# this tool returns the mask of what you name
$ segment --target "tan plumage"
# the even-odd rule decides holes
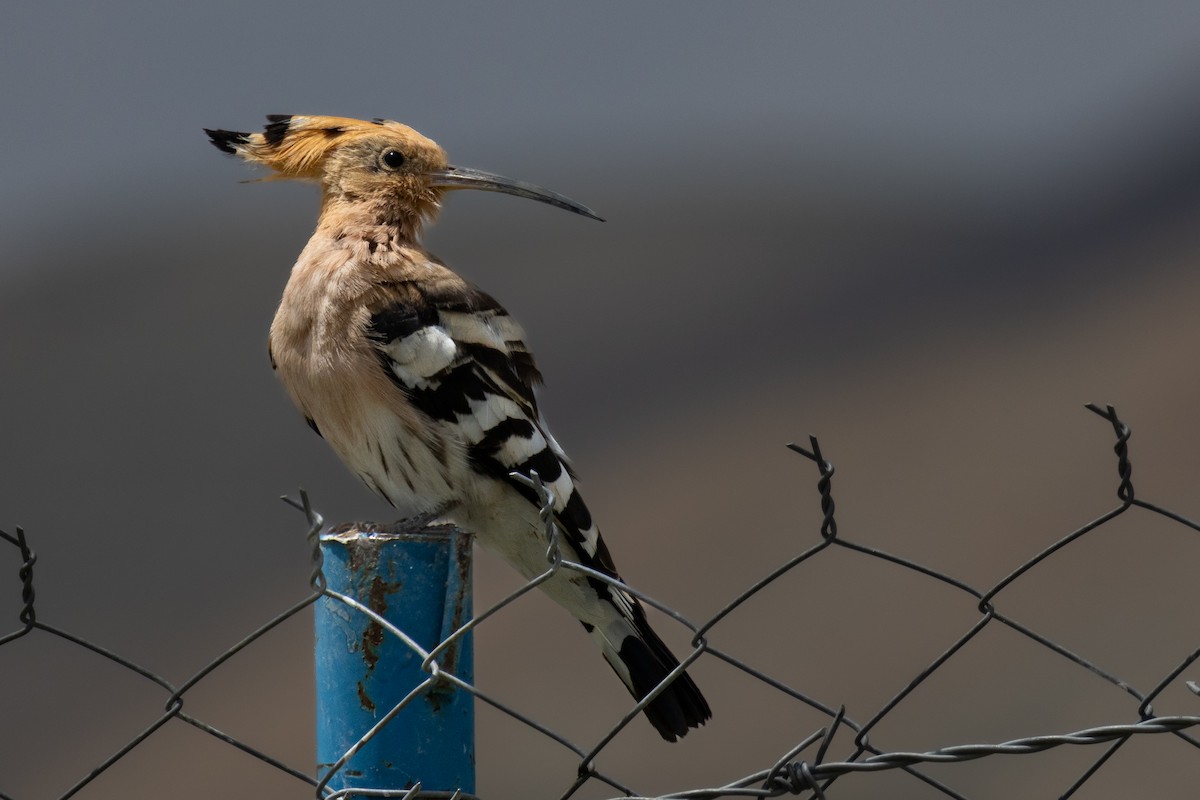
[[[308,116],[275,116],[261,133],[207,131],[216,147],[272,169],[275,177],[314,180],[322,186],[321,214],[314,234],[296,262],[271,329],[270,351],[279,376],[304,417],[366,485],[406,515],[438,514],[456,522],[530,578],[546,570],[546,544],[535,495],[511,475],[537,472],[555,494],[555,517],[566,558],[617,578],[613,561],[578,491],[566,457],[541,420],[533,389],[542,379],[523,340],[523,332],[495,300],[461,278],[419,245],[420,227],[435,216],[445,190],[473,188],[517,194],[595,218],[589,209],[544,189],[486,173],[449,166],[444,150],[412,129],[395,122]],[[650,628],[640,604],[628,594],[572,570],[561,570],[541,587],[582,622],[631,693],[640,699],[660,684],[679,663]],[[690,677],[681,673],[646,708],[647,717],[670,742],[710,718],[709,708]]]

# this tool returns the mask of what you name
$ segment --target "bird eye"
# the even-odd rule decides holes
[[[383,152],[381,158],[382,164],[391,169],[397,169],[403,165],[406,159],[400,151],[393,149]]]

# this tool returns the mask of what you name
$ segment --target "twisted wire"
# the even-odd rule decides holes
[[[14,548],[18,557],[16,629],[0,638],[1,647],[35,634],[52,636],[105,658],[164,692],[164,710],[58,797],[69,799],[174,720],[189,725],[311,788],[320,799],[360,796],[472,800],[466,794],[422,792],[419,785],[400,792],[362,787],[332,792],[328,780],[405,706],[436,686],[452,686],[535,731],[577,758],[576,768],[560,798],[569,798],[592,781],[613,788],[624,798],[647,798],[596,763],[612,742],[668,683],[701,658],[713,659],[829,717],[828,726],[802,736],[780,756],[764,759],[764,766],[722,785],[671,792],[657,797],[690,800],[725,797],[773,797],[808,793],[819,800],[829,797],[836,781],[855,774],[898,771],[947,797],[966,799],[967,795],[922,770],[929,764],[952,764],[998,756],[1026,756],[1065,746],[1097,748],[1100,752],[1058,796],[1071,797],[1134,738],[1165,734],[1200,751],[1200,716],[1155,714],[1153,702],[1200,659],[1200,647],[1194,646],[1147,691],[996,607],[1002,594],[1032,570],[1131,509],[1157,515],[1199,533],[1200,525],[1183,515],[1143,500],[1134,493],[1129,443],[1133,432],[1112,407],[1089,404],[1086,408],[1111,424],[1115,440],[1119,505],[1074,530],[1031,556],[991,587],[979,588],[901,555],[840,537],[831,482],[836,470],[812,435],[806,447],[790,443],[788,447],[816,465],[820,518],[817,541],[730,598],[708,619],[695,622],[674,608],[618,580],[564,558],[553,513],[556,498],[536,473],[511,476],[529,487],[538,498],[546,548],[546,570],[478,614],[426,653],[402,631],[357,601],[327,589],[319,540],[326,524],[302,489],[297,500],[283,499],[304,515],[311,557],[310,594],[258,626],[178,684],[94,642],[45,622],[37,613],[34,568],[38,560],[23,529],[0,533],[0,544]],[[710,632],[753,596],[832,547],[888,563],[948,587],[971,603],[980,616],[863,721],[789,685],[754,664],[710,643]],[[691,647],[678,668],[647,696],[630,707],[594,744],[578,744],[512,705],[445,670],[438,660],[448,647],[562,570],[575,571],[629,593],[692,633]],[[186,695],[240,652],[323,596],[344,604],[351,613],[365,614],[420,655],[427,677],[377,722],[318,782],[307,770],[285,763],[184,710]],[[999,624],[1135,700],[1137,721],[1027,737],[991,744],[956,744],[919,752],[888,750],[872,740],[872,731],[987,627]],[[847,729],[853,746],[839,761],[828,758],[841,729]],[[1183,684],[1194,694],[1200,694],[1196,681]],[[0,800],[11,798],[0,785]]]

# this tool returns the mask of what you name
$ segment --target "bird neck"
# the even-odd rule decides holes
[[[429,214],[413,210],[411,206],[397,202],[395,197],[363,198],[327,193],[323,195],[321,211],[317,226],[318,232],[336,239],[352,237],[378,241],[390,240],[418,246],[422,227]]]

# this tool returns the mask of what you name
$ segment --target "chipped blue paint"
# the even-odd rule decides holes
[[[371,530],[323,535],[321,544],[328,590],[349,596],[373,610],[429,652],[471,617],[471,537],[447,525],[396,534],[391,527],[365,526]],[[399,638],[364,613],[330,597],[322,597],[316,607],[317,754],[319,779],[326,776],[334,764],[416,687],[430,677],[421,667],[422,657]],[[329,780],[329,788],[407,789],[419,780],[423,790],[475,792],[473,696],[446,684],[424,688]],[[438,655],[440,668],[470,684],[473,680],[473,645],[469,634]]]

